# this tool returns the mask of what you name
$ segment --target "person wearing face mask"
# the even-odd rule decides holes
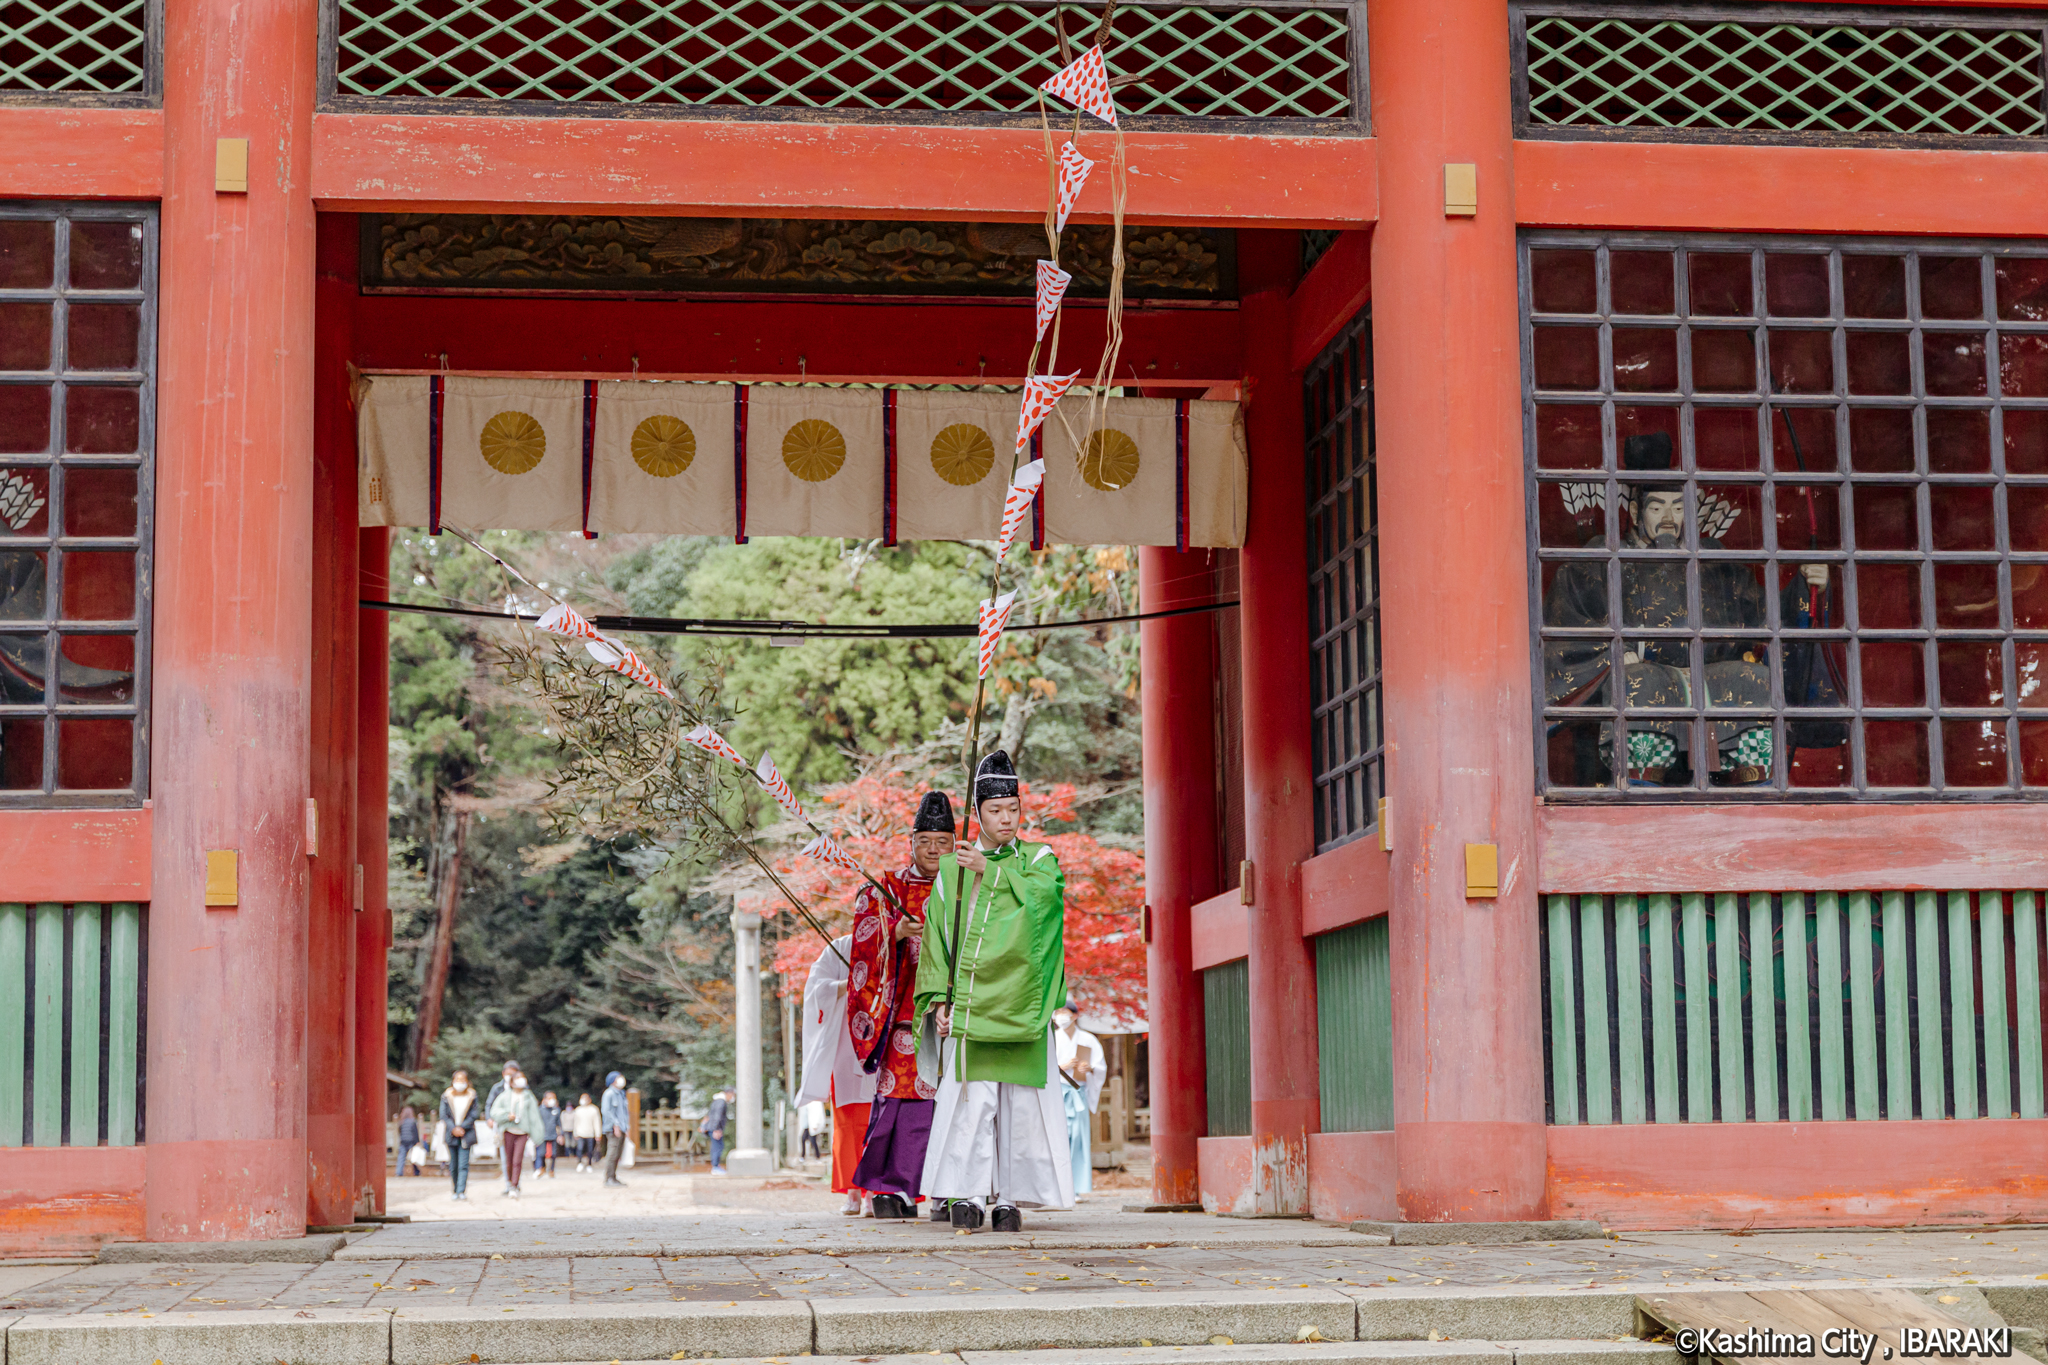
[[[515,1199],[520,1197],[523,1160],[529,1141],[541,1131],[543,1123],[540,1107],[523,1073],[515,1071],[507,1079],[506,1086],[489,1111],[490,1118],[500,1126],[500,1147],[506,1186],[502,1192]]]
[[[465,1200],[471,1152],[476,1142],[475,1122],[482,1097],[470,1086],[467,1070],[457,1069],[452,1076],[450,1086],[443,1092],[439,1114],[440,1123],[444,1127],[449,1155],[448,1166],[455,1200]]]
[[[1621,565],[1621,662],[1627,708],[1748,709],[1760,713],[1754,718],[1717,718],[1708,723],[1715,752],[1704,758],[1715,786],[1743,786],[1770,782],[1773,775],[1771,648],[1765,639],[1709,638],[1701,642],[1704,697],[1694,695],[1690,640],[1627,631],[1763,628],[1768,624],[1764,587],[1753,564],[1704,558],[1697,562],[1700,620],[1688,617],[1688,555],[1624,558]],[[1630,436],[1623,442],[1622,473],[1641,476],[1621,483],[1627,519],[1622,552],[1687,550],[1688,524],[1698,516],[1698,549],[1711,552],[1725,548],[1720,537],[1741,513],[1723,500],[1702,494],[1700,511],[1691,511],[1684,478],[1656,479],[1655,474],[1676,472],[1672,439],[1666,432]],[[1590,637],[1545,641],[1545,691],[1551,706],[1613,706],[1612,659],[1608,640]],[[1691,754],[1693,726],[1684,719],[1631,719],[1626,740],[1630,786],[1688,785],[1699,760]],[[1544,598],[1544,623],[1553,627],[1597,629],[1610,626],[1606,560],[1586,559],[1560,565]],[[1842,702],[1815,645],[1794,641],[1785,646],[1786,700],[1791,705],[1836,706]],[[1780,625],[1794,630],[1808,625],[1809,589],[1828,590],[1830,566],[1813,562],[1788,575],[1779,593]],[[1829,747],[1847,740],[1839,721],[1804,721],[1787,725],[1793,743],[1800,747]],[[1602,785],[1601,764],[1582,761],[1575,785]],[[1601,759],[1611,753],[1612,727],[1601,726]]]
[[[1050,846],[1020,839],[1020,784],[1008,754],[996,749],[977,766],[972,793],[980,838],[940,860],[926,912],[915,990],[917,1017],[928,1022],[934,1045],[920,1048],[919,1072],[938,1085],[920,1188],[928,1198],[948,1201],[952,1227],[970,1232],[982,1224],[984,1201],[992,1207],[995,1232],[1020,1232],[1023,1208],[1068,1209],[1074,1204],[1067,1126],[1050,1020],[1064,997],[1064,875]]]

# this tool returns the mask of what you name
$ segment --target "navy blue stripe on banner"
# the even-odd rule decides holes
[[[1045,484],[1042,477],[1033,497],[1033,531],[1030,549],[1041,552],[1045,547]],[[1033,460],[1041,460],[1043,456],[1043,424],[1031,435],[1030,452]]]
[[[892,387],[883,390],[885,480],[883,542],[887,546],[894,547],[897,543],[897,413],[896,390]]]
[[[1178,399],[1175,406],[1176,452],[1176,550],[1185,551],[1189,548],[1189,463],[1190,412],[1189,399]]]
[[[441,534],[441,510],[444,377],[437,375],[430,378],[430,396],[429,413],[430,419],[429,444],[430,488],[429,533],[434,536]]]
[[[587,379],[584,383],[582,437],[582,533],[585,539],[595,539],[596,535],[588,528],[594,451],[594,441],[598,394],[598,382]]]
[[[735,544],[748,544],[746,529],[747,521],[746,447],[748,424],[748,385],[735,385],[734,410],[734,463],[735,485]]]

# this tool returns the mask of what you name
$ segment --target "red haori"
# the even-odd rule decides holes
[[[1082,155],[1071,140],[1064,144],[1058,156],[1058,170],[1055,227],[1055,232],[1062,231],[1086,180],[1095,163]]]
[[[1040,89],[1098,118],[1113,127],[1117,125],[1117,115],[1111,96],[1102,49],[1096,44],[1041,85]]]
[[[1046,375],[1028,377],[1023,391],[1015,451],[1021,456],[1026,450],[1031,436],[1051,413],[1060,399],[1079,377],[1079,371],[1063,376]]]
[[[880,880],[904,909],[899,910],[866,885],[856,898],[848,1005],[849,1031],[863,1068],[877,1073],[876,1098],[930,1100],[936,1089],[917,1080],[914,986],[920,951],[920,935],[897,941],[894,928],[906,915],[919,925],[933,884],[911,868],[883,874]]]
[[[997,560],[1003,560],[1014,542],[1023,520],[1032,507],[1036,493],[1043,481],[1044,467],[1042,459],[1034,459],[1024,464],[1006,494],[999,535]]]
[[[1016,594],[1012,591],[992,600],[985,600],[980,603],[978,612],[979,634],[979,665],[978,678],[986,678],[992,670],[995,649],[1013,607]]]
[[[1042,338],[1057,312],[1061,301],[1072,277],[1051,261],[1039,260],[1036,266],[1036,333],[1034,342]]]
[[[733,746],[707,724],[700,724],[682,736],[685,741],[728,760],[741,767],[745,766],[743,758]]]

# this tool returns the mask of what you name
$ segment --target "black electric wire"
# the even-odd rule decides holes
[[[778,639],[883,639],[974,638],[979,632],[975,624],[823,624],[795,621],[597,615],[587,618],[600,630],[628,633]],[[1099,618],[1079,618],[1007,627],[1009,631],[1036,632],[1142,622],[1221,610],[1238,606],[1236,599],[1192,606]],[[539,615],[361,599],[359,605],[362,609],[532,623],[539,620]]]

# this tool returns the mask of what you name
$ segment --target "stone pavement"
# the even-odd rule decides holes
[[[1213,1361],[1354,1357],[1295,1336],[1385,1345],[1437,1335],[1462,1344],[1612,1340],[1631,1331],[1633,1295],[1642,1291],[1878,1285],[1931,1290],[1990,1304],[2020,1326],[2048,1323],[2048,1230],[1632,1234],[1607,1240],[1480,1246],[1395,1246],[1332,1224],[1125,1213],[1104,1200],[1066,1214],[1029,1214],[1023,1236],[960,1235],[943,1225],[844,1219],[811,1194],[725,1181],[703,1196],[677,1176],[653,1213],[422,1221],[358,1234],[328,1263],[0,1265],[0,1322],[8,1327],[5,1365],[68,1362],[336,1361],[595,1361],[808,1353],[961,1352],[976,1365],[987,1351],[1026,1351],[1029,1359],[985,1365],[1063,1365],[1050,1351],[1083,1350],[1085,1360],[1150,1360],[1122,1352],[1175,1347],[1174,1361],[1206,1361],[1212,1336],[1234,1343]],[[473,1205],[527,1213],[486,1188]],[[1277,1344],[1295,1355],[1246,1354],[1245,1342]],[[1504,1365],[1521,1348],[1488,1349]]]

